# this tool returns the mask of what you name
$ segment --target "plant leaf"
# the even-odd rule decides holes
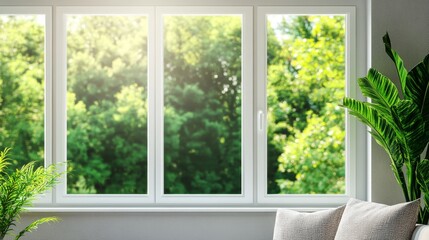
[[[0,151],[0,175],[3,175],[3,171],[5,167],[6,168],[9,164],[8,160],[10,159],[7,157],[8,153],[10,150],[10,148],[6,148],[2,151]]]
[[[412,100],[416,104],[417,104],[424,119],[429,120],[429,54],[424,59],[424,60],[415,66],[408,74],[405,94],[407,98]]]
[[[400,153],[400,149],[398,149],[397,137],[393,127],[368,103],[345,97],[343,100],[343,106],[348,108],[350,114],[357,117],[358,119],[371,128],[370,132],[378,144],[382,146],[390,156],[393,161],[395,162],[395,166],[399,168],[403,166],[403,160]]]
[[[417,181],[421,189],[423,194],[426,207],[429,207],[429,161],[428,159],[424,159],[418,163],[417,168]]]
[[[358,83],[363,95],[372,99],[372,104],[379,105],[389,110],[391,106],[396,104],[400,100],[398,90],[391,80],[385,76],[375,69],[371,68],[368,72],[367,77],[358,79]]]
[[[415,103],[410,100],[402,100],[396,104],[392,108],[392,112],[397,120],[397,124],[400,130],[395,133],[399,139],[403,144],[406,156],[404,156],[405,159],[409,159],[413,165],[420,159],[420,155],[426,147],[427,141],[427,134],[425,131],[425,124],[419,108]]]
[[[20,213],[24,211],[26,206],[31,206],[32,202],[38,194],[44,193],[48,189],[54,186],[60,174],[56,172],[55,167],[52,165],[47,168],[41,167],[35,168],[34,162],[31,162],[9,174],[5,173],[0,182],[0,236],[5,236],[8,232],[12,231],[12,226],[15,226],[15,222],[19,219]],[[7,152],[3,151],[3,153],[0,153],[0,158],[6,158]]]
[[[399,142],[394,127],[368,103],[352,99],[347,97],[343,99],[343,106],[348,108],[350,114],[356,116],[358,119],[371,128],[370,133],[379,145],[382,146],[389,155],[391,161],[391,165],[395,178],[400,185],[407,201],[409,200],[409,195],[407,190],[407,186],[404,174],[401,167],[404,165],[404,160],[403,156],[405,151],[402,142]]]
[[[367,77],[362,78],[358,79],[358,83],[363,95],[370,98],[373,100],[369,104],[381,114],[391,124],[395,127],[395,122],[393,118],[392,119],[391,107],[400,101],[398,90],[391,80],[376,70],[372,68],[368,71]]]
[[[30,232],[31,232],[37,229],[40,224],[51,222],[57,222],[58,220],[58,218],[54,217],[46,217],[37,220],[30,224],[26,227],[20,232],[19,233],[15,238],[15,240],[17,240],[21,238],[25,233]]]
[[[392,49],[390,39],[388,33],[386,33],[383,37],[383,41],[385,45],[385,50],[389,57],[394,61],[397,72],[400,80],[402,93],[405,97],[405,91],[407,78],[408,72],[405,67],[403,61],[396,51]]]

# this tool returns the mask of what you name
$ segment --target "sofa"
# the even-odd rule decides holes
[[[354,199],[350,199],[347,204],[334,209],[312,212],[299,212],[288,209],[277,209],[273,240],[377,240],[429,240],[429,225],[416,225],[420,206],[419,200],[388,206],[388,205]]]
[[[413,233],[412,240],[429,240],[429,226],[427,225],[417,225]]]

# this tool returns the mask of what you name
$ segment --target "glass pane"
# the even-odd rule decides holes
[[[67,177],[68,194],[146,194],[147,188],[147,16],[121,16],[67,15],[67,159],[70,172]]]
[[[241,57],[242,42],[241,35],[242,16],[164,16],[164,147],[164,192],[168,194],[241,194]]]
[[[268,74],[267,89],[268,127],[267,131],[268,151],[268,194],[345,194],[345,110],[339,107],[345,94],[346,81],[345,76],[345,16],[327,16],[267,15],[267,57]]]
[[[44,86],[45,88],[44,66],[45,19],[43,15],[0,15],[0,149],[2,150],[6,147],[12,148],[10,156],[12,165],[8,168],[11,170],[31,161],[36,161],[37,166],[44,166]]]

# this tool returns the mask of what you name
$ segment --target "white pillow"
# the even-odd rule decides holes
[[[276,222],[275,223],[273,240],[334,240],[335,235],[345,206],[343,206],[338,208],[310,213],[300,213],[292,210],[282,209],[277,210]]]
[[[355,199],[350,199],[347,204],[345,209],[336,235],[335,240],[410,240],[415,226],[419,209],[419,200],[390,206],[382,204],[367,202]]]

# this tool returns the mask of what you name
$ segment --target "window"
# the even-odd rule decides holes
[[[50,55],[51,41],[50,30],[51,26],[50,15],[50,7],[2,7],[0,11],[0,114],[0,146],[2,150],[6,147],[12,148],[11,157],[11,169],[18,168],[31,161],[35,161],[37,167],[51,164],[51,131],[52,127],[51,120],[51,92]],[[50,194],[46,194],[39,202],[48,202]]]
[[[61,79],[59,92],[62,92],[60,102],[68,109],[60,114],[61,119],[66,118],[66,132],[62,132],[61,139],[66,139],[63,151],[67,160],[67,173],[64,177],[65,183],[60,186],[59,201],[68,202],[74,199],[83,199],[96,202],[121,203],[125,196],[139,202],[152,201],[153,197],[150,179],[153,175],[153,139],[149,128],[153,129],[152,106],[153,83],[152,70],[153,61],[150,48],[152,43],[149,33],[153,34],[151,9],[145,8],[61,8],[59,12],[59,26],[62,38],[60,50],[61,54]]]
[[[158,46],[157,79],[159,94],[157,99],[160,104],[156,109],[163,109],[163,112],[158,112],[157,136],[164,136],[157,141],[158,189],[157,202],[198,202],[202,203],[231,202],[251,202],[252,153],[251,116],[252,82],[251,63],[251,9],[243,7],[225,8],[220,7],[200,8],[182,7],[184,8],[158,8]]]
[[[147,193],[147,72],[147,16],[83,15],[67,15],[67,161],[69,173],[67,180],[67,193],[72,194],[143,194]]]
[[[241,188],[241,75],[242,66],[241,59],[242,46],[241,29],[241,16],[198,16],[182,15],[176,16],[164,15],[164,49],[164,181],[164,193],[169,194],[241,194]],[[223,48],[223,52],[218,51]]]
[[[157,202],[251,202],[252,157],[251,148],[252,140],[251,101],[252,97],[251,50],[251,8],[157,8],[157,29],[152,29],[152,8],[93,8],[61,7],[58,12],[58,33],[61,68],[58,72],[60,97],[59,102],[68,109],[58,111],[58,121],[67,124],[60,129],[58,138],[64,141],[61,145],[60,157],[67,159],[67,172],[56,199],[61,203],[72,203],[79,201],[94,203],[136,203],[153,202],[155,196],[152,187],[157,187]],[[152,71],[154,60],[158,59],[157,66],[156,92],[154,88],[154,75]],[[154,165],[154,136],[157,136],[156,171]],[[151,45],[151,38],[156,37],[156,45]],[[157,49],[155,58],[151,52]],[[220,48],[227,51],[218,52]],[[156,174],[156,182],[152,177]]]
[[[259,60],[259,68],[266,70],[259,73],[260,104],[259,119],[260,123],[259,136],[259,176],[263,176],[264,180],[259,182],[260,189],[264,189],[259,195],[260,202],[287,202],[295,204],[299,202],[307,204],[306,199],[311,196],[322,199],[341,202],[345,196],[355,196],[354,184],[357,176],[349,169],[356,161],[356,155],[346,154],[355,142],[349,135],[351,129],[356,128],[356,121],[346,118],[345,111],[340,105],[345,94],[355,94],[348,91],[351,84],[352,74],[351,70],[356,56],[350,52],[355,48],[353,40],[355,22],[354,9],[345,7],[315,8],[273,8],[265,7],[259,13],[259,26],[265,30],[264,35],[260,35],[260,41],[264,46],[259,49],[267,57]]]
[[[345,15],[267,15],[267,51],[269,55],[267,61],[267,154],[268,194],[345,194],[345,112],[339,105],[345,94],[345,32]]]
[[[349,197],[365,197],[366,140],[365,129],[339,107],[344,96],[358,97],[356,77],[365,74],[365,54],[357,49],[365,49],[364,2],[352,6],[293,7],[289,6],[196,6],[156,7],[125,6],[105,7],[99,6],[5,7],[0,9],[0,67],[0,124],[2,145],[15,147],[17,166],[29,159],[50,165],[52,153],[64,174],[56,189],[42,199],[43,206],[112,206],[154,207],[164,206],[247,207],[287,206],[298,207],[328,207],[345,203]],[[51,69],[51,31],[55,32],[55,64]],[[56,16],[54,30],[51,19],[52,9]],[[13,123],[17,128],[8,128]],[[52,71],[56,77],[51,80]]]

